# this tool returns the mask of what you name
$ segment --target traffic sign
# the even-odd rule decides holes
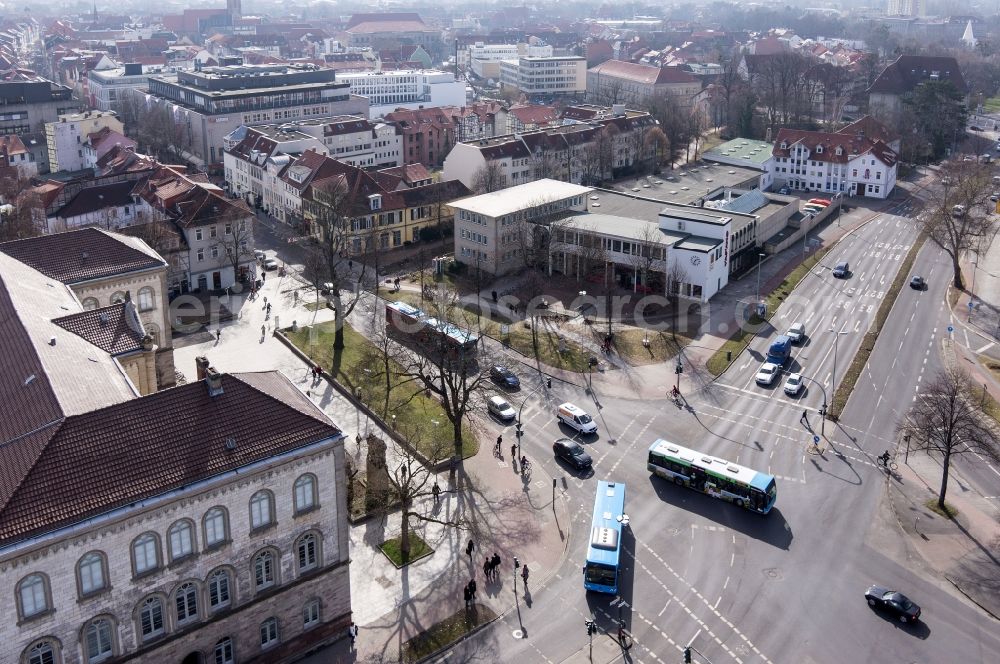
[[[967,305],[970,310],[974,308],[975,307],[975,303],[974,302],[970,300]]]
[[[820,436],[816,435],[814,435],[813,439],[813,443],[816,445],[818,445],[820,441]]]
[[[950,325],[947,328],[948,333],[952,333],[954,331],[954,327]]]

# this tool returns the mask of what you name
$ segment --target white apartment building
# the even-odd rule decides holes
[[[121,134],[124,133],[124,126],[113,111],[86,111],[81,113],[60,115],[57,122],[46,123],[45,130],[51,171],[73,171],[82,169],[87,167],[86,157],[83,144],[87,142],[89,135],[106,127]]]
[[[458,62],[461,67],[471,70],[478,76],[484,78],[498,78],[500,62],[506,60],[516,60],[519,56],[548,57],[553,56],[553,49],[551,45],[541,43],[537,44],[522,43],[516,44],[486,44],[482,42],[477,42],[460,49],[458,53]]]
[[[149,76],[154,75],[176,80],[176,68],[163,66],[144,66],[138,63],[129,63],[121,67],[102,70],[90,70],[87,75],[90,105],[100,111],[111,111],[122,112],[122,103],[126,96],[128,90],[146,88]]]
[[[529,96],[545,97],[582,95],[586,93],[587,77],[587,65],[586,58],[579,56],[554,56],[546,57],[522,56],[515,60],[506,60],[500,63],[500,82],[503,87],[516,89]]]
[[[436,70],[397,70],[393,71],[359,72],[338,72],[337,82],[349,84],[351,94],[367,98],[370,104],[369,117],[377,118],[399,108],[416,109],[423,107],[452,106],[463,106],[466,102],[466,87],[464,81],[456,81],[453,73]]]

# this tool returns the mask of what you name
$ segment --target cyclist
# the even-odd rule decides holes
[[[884,466],[888,466],[891,456],[888,450],[885,450],[883,454],[878,457],[879,461]]]

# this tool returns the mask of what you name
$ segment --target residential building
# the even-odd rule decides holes
[[[240,125],[252,126],[347,114],[368,115],[368,100],[350,94],[348,83],[337,80],[335,72],[312,65],[261,65],[253,66],[204,67],[197,71],[178,71],[176,81],[163,76],[150,76],[148,80],[149,103],[164,105],[187,131],[186,145],[178,146],[179,155],[201,165],[221,163],[223,159],[224,138]]]
[[[112,130],[119,134],[123,134],[124,126],[115,113],[110,111],[87,111],[80,113],[61,115],[56,122],[46,123],[45,127],[49,156],[49,163],[51,171],[77,171],[88,167],[84,152],[84,144],[90,136],[104,128]]]
[[[587,70],[587,96],[592,102],[606,105],[625,104],[634,107],[646,106],[655,100],[669,95],[682,106],[689,107],[693,105],[695,96],[701,92],[702,86],[700,81],[695,75],[678,67],[663,67],[616,60],[609,60]]]
[[[385,71],[343,72],[338,74],[338,81],[349,83],[351,94],[367,98],[370,104],[369,117],[380,118],[398,109],[416,109],[443,106],[460,106],[465,104],[466,98],[465,81],[456,80],[453,73],[436,70],[397,70]]]
[[[90,105],[100,111],[114,111],[123,115],[123,102],[128,95],[127,90],[147,88],[149,76],[161,76],[169,80],[176,80],[176,68],[160,65],[145,66],[140,63],[128,63],[123,66],[109,69],[93,69],[87,72]]]
[[[504,105],[496,101],[484,101],[457,108],[446,108],[442,110],[450,117],[451,124],[454,128],[454,137],[456,142],[463,142],[489,138],[511,132],[507,124],[508,111]]]
[[[619,113],[602,113],[587,121],[577,121],[533,131],[456,144],[445,159],[443,173],[444,178],[460,180],[471,189],[475,188],[477,177],[488,163],[496,162],[500,176],[493,186],[508,187],[547,177],[577,183],[592,183],[629,174],[652,158],[653,146],[644,140],[646,134],[656,123],[648,113],[615,108]]]
[[[400,133],[402,164],[422,164],[432,168],[440,168],[456,141],[455,134],[456,128],[448,108],[430,107],[422,109],[410,110],[401,109],[386,114],[383,119],[387,123],[395,126]]]
[[[11,174],[15,179],[24,180],[38,174],[37,163],[29,149],[25,146],[20,137],[15,135],[0,136],[0,172],[4,173],[4,178]]]
[[[587,91],[587,67],[586,58],[579,56],[557,56],[545,57],[523,56],[513,60],[506,60],[501,63],[500,80],[502,87],[516,90],[532,98],[548,98],[572,96],[582,96]]]
[[[57,121],[59,116],[75,112],[81,108],[80,102],[72,98],[72,91],[66,86],[58,85],[36,75],[31,75],[19,80],[0,82],[0,135],[15,134],[21,135],[30,133],[47,123]]]
[[[852,196],[857,195],[884,199],[888,197],[895,185],[897,177],[898,153],[883,140],[888,135],[885,129],[874,137],[862,127],[877,125],[871,118],[866,118],[835,133],[780,129],[776,137],[772,153],[773,159],[769,166],[772,170],[774,187],[786,186],[792,189]]]
[[[175,382],[172,340],[166,284],[167,263],[142,240],[96,228],[86,228],[0,244],[0,292],[5,281],[9,298],[1,306],[14,306],[17,311],[14,319],[28,324],[34,345],[50,344],[53,349],[45,367],[59,366],[63,355],[78,353],[75,358],[66,362],[67,370],[92,362],[119,366],[114,394],[128,398],[173,386]],[[74,378],[65,377],[75,391],[101,393],[108,386],[91,384],[90,373],[84,366]],[[108,357],[87,348],[77,337],[109,353]],[[17,340],[8,334],[5,341],[10,349],[17,348]],[[22,307],[33,308],[37,302],[37,310],[25,311]],[[67,340],[65,331],[77,336]],[[4,377],[11,377],[11,372],[0,372]]]
[[[558,110],[552,106],[536,104],[515,104],[508,109],[506,115],[506,133],[514,134],[537,130],[562,124],[562,118]]]
[[[737,224],[729,211],[674,205],[647,197],[549,180],[537,180],[522,185],[453,202],[455,213],[455,260],[493,275],[509,274],[523,268],[531,246],[544,249],[543,266],[548,274],[558,273],[602,284],[599,288],[617,288],[678,297],[705,303],[728,283],[730,242]],[[750,229],[756,224],[752,216],[739,214],[741,228]]]
[[[869,108],[886,113],[897,113],[901,110],[903,101],[911,96],[916,88],[925,82],[932,81],[949,81],[958,93],[964,96],[969,95],[969,90],[958,63],[954,57],[939,56],[901,55],[881,72],[869,89]]]
[[[120,132],[104,126],[96,132],[89,134],[83,144],[83,159],[85,168],[96,168],[99,161],[111,150],[116,147],[135,150],[138,144]]]
[[[112,231],[118,231],[144,219],[139,213],[140,206],[133,198],[134,181],[126,180],[111,183],[95,185],[81,190],[67,202],[47,218],[47,233],[55,233],[90,226],[94,226]]]

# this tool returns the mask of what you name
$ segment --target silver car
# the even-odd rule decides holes
[[[487,401],[487,407],[489,412],[502,421],[510,421],[514,419],[516,414],[510,403],[503,398],[495,395],[490,397]]]

